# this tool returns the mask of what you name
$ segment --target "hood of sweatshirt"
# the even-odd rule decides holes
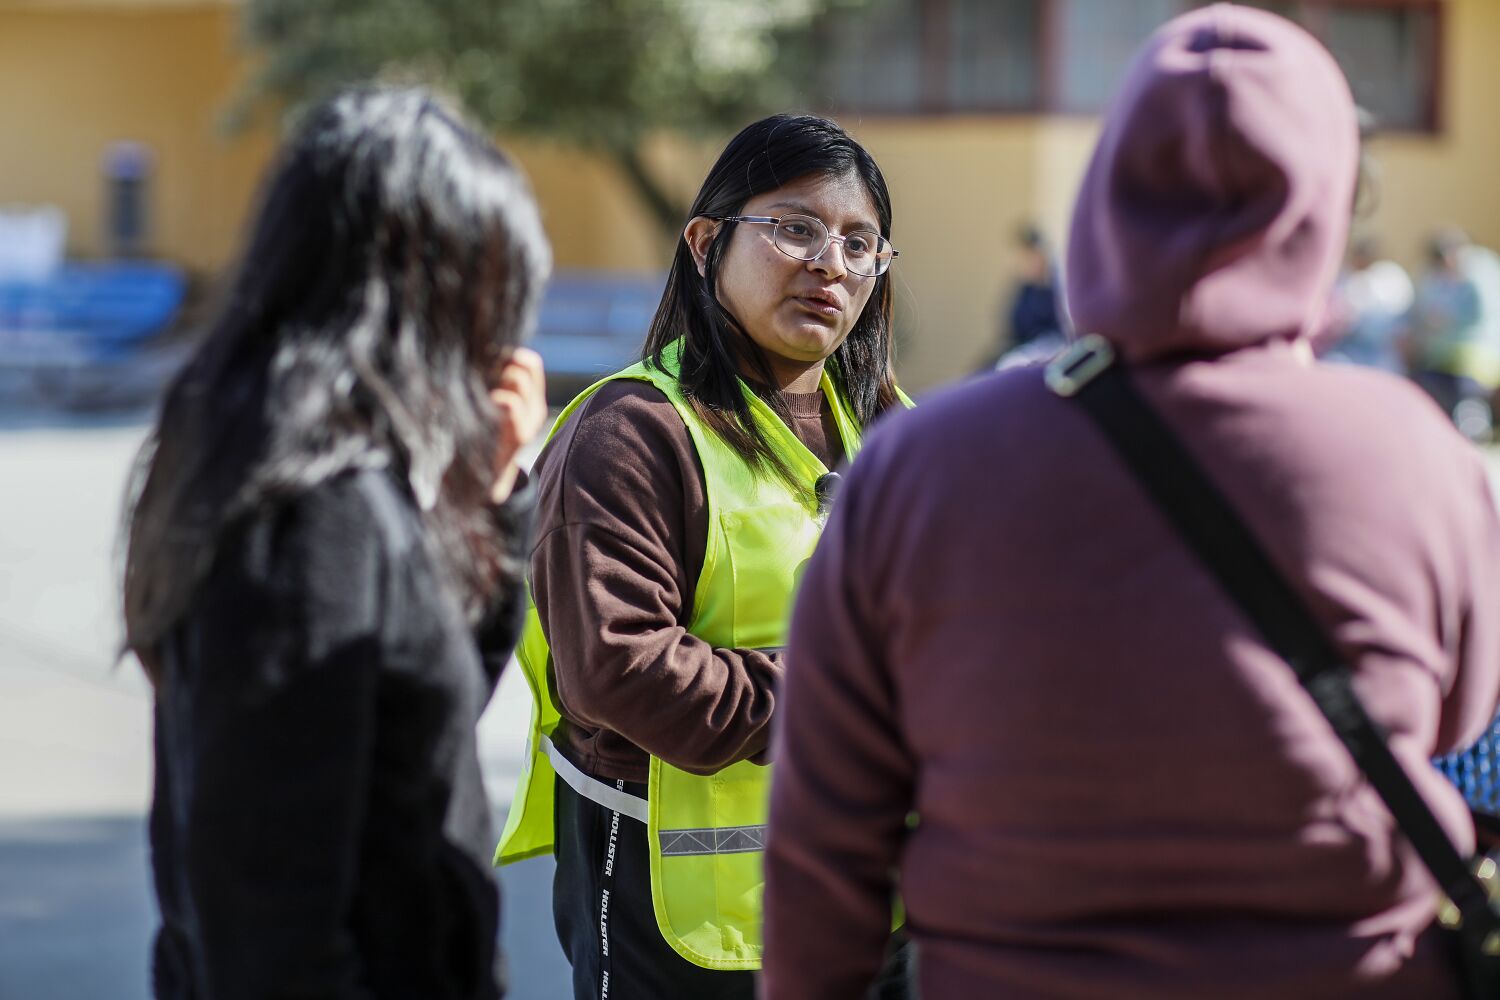
[[[1222,3],[1179,17],[1161,28],[1138,54],[1108,115],[1077,201],[1068,251],[1067,293],[1076,329],[1105,336],[1127,360],[1143,361],[1179,353],[1220,354],[1258,343],[1304,338],[1318,325],[1345,246],[1358,167],[1359,139],[1355,107],[1347,82],[1328,50],[1306,32],[1277,15]]]

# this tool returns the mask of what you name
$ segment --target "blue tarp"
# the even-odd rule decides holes
[[[164,327],[180,309],[187,288],[182,270],[165,264],[140,262],[67,263],[43,281],[0,281],[0,356],[14,363],[18,356],[46,355],[53,346],[64,354],[90,354],[99,359],[125,352]]]

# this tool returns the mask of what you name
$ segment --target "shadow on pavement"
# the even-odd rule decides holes
[[[0,971],[0,999],[11,1000],[143,1000],[149,996],[147,977],[149,944],[155,917],[148,881],[148,861],[144,819],[138,817],[107,817],[90,819],[0,822]]]
[[[149,882],[149,861],[144,818],[132,816],[0,822],[0,1000],[148,1000],[149,947],[156,920]],[[554,932],[551,911],[552,861],[543,857],[503,869],[503,942],[510,968],[512,1000],[567,1000],[569,973]]]
[[[502,884],[502,943],[507,959],[510,978],[508,1000],[571,1000],[570,970],[557,939],[552,913],[552,882],[555,865],[550,857],[541,857],[509,865],[499,870]]]
[[[23,430],[75,430],[82,431],[141,426],[148,424],[154,417],[154,405],[93,411],[50,405],[23,405],[9,399],[0,399],[0,432]]]

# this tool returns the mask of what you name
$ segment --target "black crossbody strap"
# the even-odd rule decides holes
[[[1072,397],[1091,418],[1160,509],[1212,575],[1252,622],[1270,647],[1288,663],[1386,805],[1428,869],[1471,927],[1500,927],[1484,891],[1388,747],[1384,735],[1368,715],[1351,684],[1351,672],[1297,593],[1291,588],[1228,502],[1176,437],[1139,394],[1103,339],[1087,336],[1048,366],[1047,383],[1059,396]]]

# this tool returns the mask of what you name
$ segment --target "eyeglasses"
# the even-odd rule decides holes
[[[786,215],[780,217],[758,216],[735,216],[717,217],[724,222],[736,222],[774,226],[773,243],[781,252],[796,260],[809,261],[819,260],[833,242],[841,245],[845,265],[850,273],[865,277],[874,277],[885,273],[898,253],[884,237],[872,231],[858,230],[841,236],[830,233],[825,224],[817,218],[803,215]]]

